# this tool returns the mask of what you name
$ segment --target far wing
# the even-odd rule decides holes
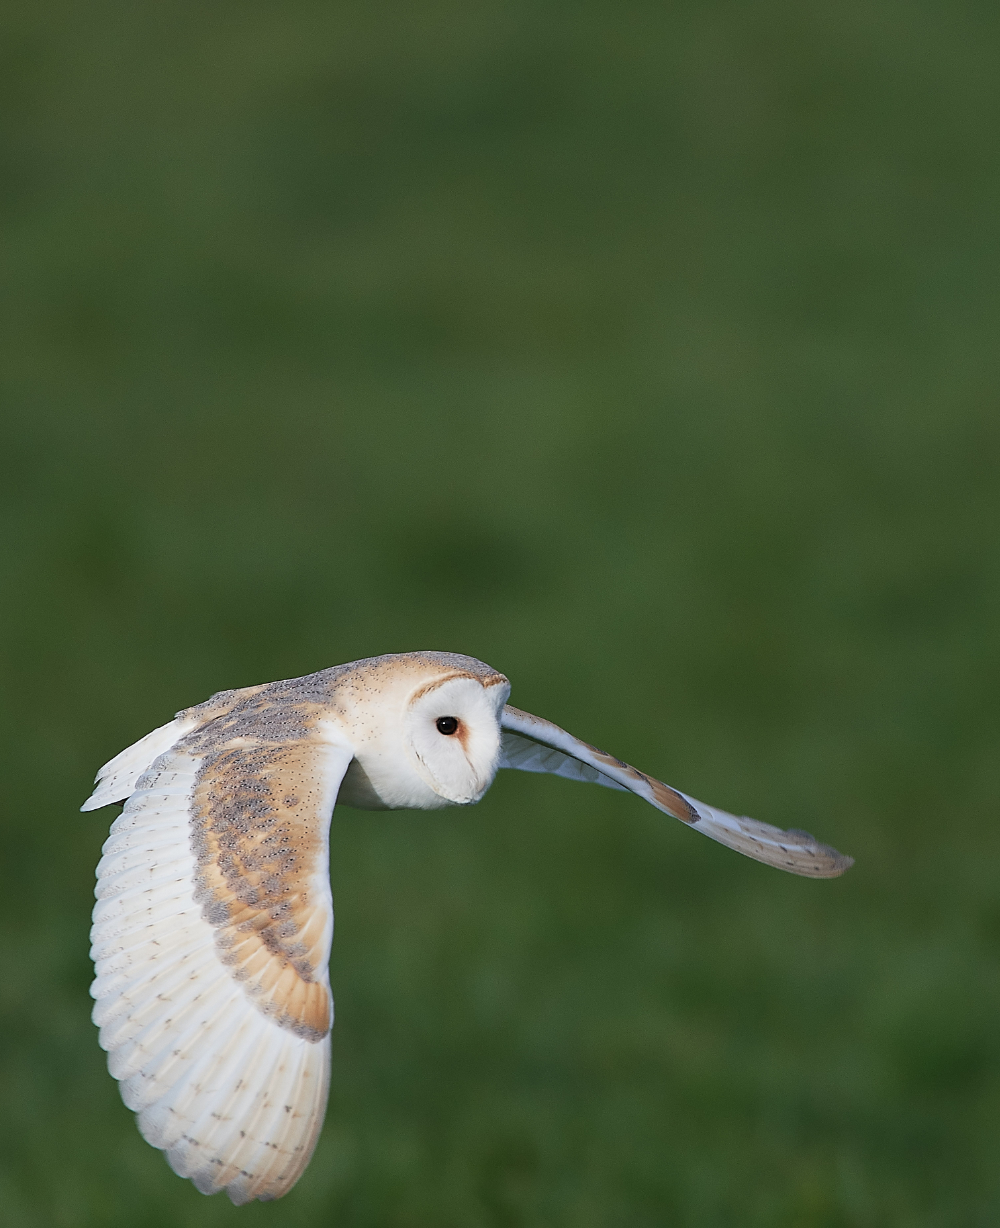
[[[691,798],[577,738],[552,723],[507,704],[502,715],[502,747],[500,767],[550,773],[634,792],[664,813],[671,815],[715,840],[761,862],[803,876],[825,878],[840,876],[853,864],[853,859],[818,841],[808,833],[796,830],[785,830],[745,817],[738,817]]]
[[[207,1194],[225,1188],[235,1203],[278,1197],[289,1190],[308,1163],[322,1123],[329,1082],[329,1031],[334,1013],[327,971],[334,918],[328,876],[328,827],[339,786],[354,752],[317,720],[272,725],[254,736],[252,719],[237,723],[218,721],[183,737],[140,777],[106,844],[98,872],[93,934],[95,1016],[111,1070],[147,1141],[164,1150],[170,1165]]]

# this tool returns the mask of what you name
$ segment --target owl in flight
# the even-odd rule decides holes
[[[147,735],[102,768],[85,811],[125,800],[99,861],[92,935],[94,1017],[111,1071],[145,1138],[205,1194],[225,1189],[235,1204],[278,1198],[294,1185],[309,1161],[322,1123],[328,1092],[333,1001],[327,973],[334,918],[328,871],[328,836],[334,803],[366,809],[428,809],[479,802],[501,767],[548,773],[637,794],[659,810],[751,858],[800,875],[825,879],[842,874],[853,861],[801,831],[785,831],[696,801],[548,722],[506,704],[511,686],[504,675],[470,656],[431,651],[380,656],[330,668],[305,677],[219,693]]]

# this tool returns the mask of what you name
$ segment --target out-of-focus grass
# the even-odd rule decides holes
[[[308,4],[8,5],[0,19],[0,297],[3,865],[0,1223],[11,1228],[248,1225],[864,1228],[989,1225],[1000,1220],[1000,1028],[998,526],[997,12],[975,3]],[[423,647],[470,651],[509,673],[518,702],[707,800],[817,834],[858,857],[838,883],[801,882],[742,860],[621,795],[506,772],[477,810],[383,816],[337,810],[333,825],[335,1040],[331,1111],[313,1166],[286,1201],[236,1210],[174,1178],[121,1105],[89,1022],[87,935],[93,869],[110,815],[77,815],[96,766],[174,711],[221,688],[299,674],[371,653]]]

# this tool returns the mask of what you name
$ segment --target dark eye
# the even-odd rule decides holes
[[[458,720],[450,716],[445,716],[437,719],[436,726],[439,732],[444,735],[452,735],[458,730]]]

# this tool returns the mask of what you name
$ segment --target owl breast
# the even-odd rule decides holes
[[[352,761],[342,782],[336,802],[352,808],[367,810],[417,809],[436,809],[452,804],[429,787],[402,756],[390,758],[377,755],[366,755],[364,765],[357,757]]]

